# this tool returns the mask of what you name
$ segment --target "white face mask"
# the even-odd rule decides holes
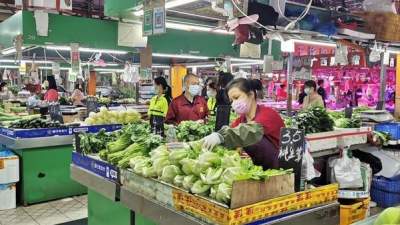
[[[216,91],[212,90],[207,90],[207,95],[209,98],[216,97]]]
[[[201,86],[199,85],[189,85],[189,91],[190,95],[194,97],[194,96],[198,96],[200,94],[201,90]]]
[[[305,88],[304,91],[308,96],[311,92],[311,88]]]

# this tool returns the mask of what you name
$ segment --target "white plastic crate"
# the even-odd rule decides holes
[[[19,157],[10,151],[6,150],[7,151],[0,151],[0,184],[4,184],[15,183],[19,181]]]
[[[16,207],[16,184],[14,183],[10,184],[0,184],[0,210],[4,210],[17,208]]]

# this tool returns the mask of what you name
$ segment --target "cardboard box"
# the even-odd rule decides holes
[[[0,202],[1,202],[0,206],[0,210],[4,210],[17,208],[16,207],[16,184],[14,183],[10,183],[12,184],[0,184]]]
[[[4,184],[15,183],[19,181],[19,159],[17,155],[16,155],[12,152],[8,150],[4,150],[6,151],[0,151],[0,184]]]

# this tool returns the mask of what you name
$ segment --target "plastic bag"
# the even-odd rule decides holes
[[[396,13],[396,11],[394,7],[393,6],[392,0],[379,0],[381,1],[373,0],[364,0],[363,5],[364,10],[370,12],[387,12]]]
[[[335,55],[334,56],[336,65],[348,65],[348,57],[347,59],[348,52],[347,47],[339,44],[336,49],[335,51]]]
[[[343,150],[343,154],[342,158],[337,159],[333,162],[334,168],[334,172],[336,180],[339,184],[340,189],[353,188],[362,188],[363,186],[363,181],[361,171],[361,161],[355,158],[349,158],[347,150]]]
[[[372,47],[371,52],[369,56],[369,61],[372,62],[376,62],[380,61],[381,56],[380,55],[380,49],[378,49],[377,44],[375,41],[373,48]]]
[[[303,156],[302,165],[302,177],[303,177],[308,181],[314,179],[312,178],[320,177],[321,175],[321,173],[314,168],[314,160],[309,151],[310,147],[309,143],[307,141],[306,143],[306,150]]]

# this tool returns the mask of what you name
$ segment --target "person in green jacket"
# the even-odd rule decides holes
[[[168,111],[169,103],[171,100],[171,88],[167,83],[164,77],[157,77],[154,81],[154,91],[156,95],[151,99],[148,111],[148,115],[150,120],[150,124],[153,132],[157,134],[163,135],[163,127],[164,121]]]

